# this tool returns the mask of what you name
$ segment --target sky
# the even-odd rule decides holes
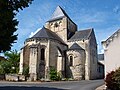
[[[12,50],[16,50],[15,49],[19,51],[24,45],[24,41],[28,38],[33,35],[33,33],[37,31],[45,25],[46,21],[50,19],[53,13],[58,5],[62,7],[66,12],[71,19],[77,24],[78,28],[78,30],[84,30],[90,28],[94,28],[95,34],[97,40],[98,48],[98,53],[103,53],[103,49],[101,43],[101,41],[105,40],[120,28],[120,0],[34,0],[32,4],[27,8],[23,9],[25,10],[20,10],[16,17],[18,19],[19,23],[17,32],[14,34],[18,34],[18,40],[13,45]]]

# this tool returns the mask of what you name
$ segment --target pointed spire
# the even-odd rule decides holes
[[[57,7],[49,21],[55,20],[61,18],[65,16],[69,18],[65,11],[59,6],[57,6]]]

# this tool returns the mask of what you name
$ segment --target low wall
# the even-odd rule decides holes
[[[5,80],[10,81],[25,81],[25,76],[24,75],[12,74],[6,74],[5,76]]]

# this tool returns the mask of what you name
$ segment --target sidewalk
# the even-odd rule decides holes
[[[94,90],[106,90],[105,83],[104,85],[100,86]]]

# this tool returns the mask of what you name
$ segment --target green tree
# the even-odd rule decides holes
[[[2,60],[0,63],[0,68],[1,74],[5,74],[8,73],[6,74],[11,73],[18,73],[19,69],[19,67],[20,55],[15,49],[14,51],[6,52],[5,52],[4,56],[5,56],[7,60]]]
[[[17,40],[17,35],[14,34],[14,33],[17,29],[18,22],[16,18],[15,17],[21,8],[22,11],[24,7],[25,8],[30,6],[28,5],[31,4],[33,0],[0,0],[0,32],[1,30],[0,35],[0,53],[3,52],[10,50],[13,43],[15,43],[15,40]]]

